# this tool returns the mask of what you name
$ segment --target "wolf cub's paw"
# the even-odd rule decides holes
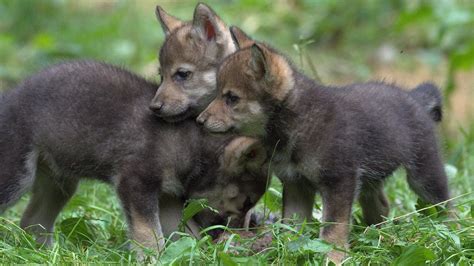
[[[346,257],[346,253],[342,251],[336,250],[332,250],[327,254],[326,261],[326,265],[329,265],[329,262],[332,262],[337,265],[342,265],[343,262]]]

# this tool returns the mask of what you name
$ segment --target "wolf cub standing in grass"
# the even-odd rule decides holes
[[[150,106],[156,115],[170,122],[180,121],[188,117],[196,117],[214,98],[216,94],[216,73],[219,63],[227,56],[235,51],[236,49],[228,28],[222,20],[217,16],[213,10],[204,4],[200,3],[196,6],[192,22],[184,22],[164,12],[163,8],[157,7],[156,14],[166,35],[165,41],[161,49],[159,58],[161,67],[160,72],[162,82]]]
[[[329,223],[322,228],[321,238],[341,246],[347,245],[352,204],[357,197],[362,207],[365,220],[370,224],[378,223],[388,214],[389,206],[383,191],[383,180],[401,166],[406,168],[409,185],[424,200],[433,204],[448,200],[449,196],[446,177],[435,133],[436,122],[441,120],[441,99],[439,90],[432,84],[422,84],[409,93],[391,84],[376,82],[349,85],[342,87],[329,87],[316,83],[298,71],[286,58],[267,46],[253,41],[237,28],[232,27],[231,32],[241,49],[229,57],[220,65],[217,78],[218,96],[196,120],[212,132],[233,132],[263,139],[268,153],[275,151],[272,163],[274,170],[284,184],[283,217],[290,218],[296,213],[300,218],[311,219],[315,192],[320,191],[323,203],[323,221]],[[328,255],[333,260],[339,262],[343,258],[343,253],[333,252]]]
[[[160,249],[164,246],[163,229],[167,234],[176,229],[180,222],[184,200],[191,198],[207,198],[210,206],[218,210],[218,214],[208,211],[197,214],[196,219],[199,225],[205,227],[215,224],[227,224],[227,219],[232,218],[231,225],[238,226],[248,210],[256,203],[265,190],[267,176],[260,171],[267,155],[262,146],[255,139],[230,136],[212,136],[203,131],[192,119],[174,124],[167,123],[156,117],[148,108],[148,104],[159,86],[149,82],[121,68],[90,61],[79,61],[52,66],[27,79],[16,88],[2,94],[0,108],[0,213],[15,202],[21,195],[32,187],[33,193],[28,206],[21,220],[21,226],[39,234],[52,232],[55,219],[63,207],[75,192],[79,180],[84,177],[99,179],[113,184],[122,203],[128,221],[131,238],[146,247]],[[51,235],[42,235],[38,240],[47,244],[51,242]]]

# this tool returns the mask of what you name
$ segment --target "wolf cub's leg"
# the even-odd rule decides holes
[[[287,219],[291,219],[295,214],[302,221],[306,219],[309,222],[312,218],[312,211],[314,202],[315,194],[315,190],[311,184],[304,178],[302,177],[297,180],[293,181],[283,181],[283,218]]]
[[[28,205],[23,215],[20,223],[21,227],[37,235],[37,241],[42,244],[51,245],[52,243],[52,235],[55,221],[59,213],[74,193],[76,189],[78,181],[77,179],[73,179],[57,178],[49,169],[42,167],[38,167],[32,191],[32,195]]]
[[[13,204],[26,192],[30,189],[34,181],[36,170],[38,153],[34,150],[27,148],[25,144],[16,139],[10,139],[0,134],[3,139],[0,139],[0,214]]]
[[[332,182],[322,185],[320,189],[323,203],[323,222],[328,224],[325,224],[321,231],[321,238],[341,248],[348,248],[348,238],[350,230],[350,222],[352,206],[356,191],[355,179],[343,179],[331,178]],[[345,255],[343,252],[334,250],[328,254],[328,258],[336,263],[341,263]]]
[[[369,180],[363,182],[359,196],[359,202],[362,208],[363,216],[365,221],[367,225],[377,224],[383,221],[383,217],[387,217],[389,212],[389,203],[386,196],[384,192],[384,187],[383,180]]]
[[[160,222],[159,211],[159,184],[147,184],[134,177],[124,177],[119,182],[117,188],[117,192],[123,206],[128,222],[129,232],[131,239],[135,241],[138,245],[141,245],[147,248],[154,249],[160,251],[164,246],[165,242]],[[139,258],[143,260],[143,253],[139,247],[137,250]]]
[[[430,136],[427,136],[423,143],[420,144],[418,153],[414,156],[415,158],[414,162],[410,165],[406,166],[407,174],[407,179],[410,186],[417,194],[420,198],[428,203],[435,204],[447,200],[449,197],[448,185],[447,178],[442,161],[437,148],[436,142],[434,138],[430,140]]]

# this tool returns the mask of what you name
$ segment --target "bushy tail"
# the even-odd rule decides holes
[[[441,93],[438,87],[431,83],[422,83],[409,92],[409,93],[428,113],[435,122],[440,122],[442,119],[442,98]]]

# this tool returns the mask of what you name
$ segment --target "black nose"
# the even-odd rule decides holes
[[[151,111],[155,112],[159,112],[163,106],[163,103],[161,102],[154,102],[156,103],[152,103],[149,107]]]
[[[196,120],[199,125],[203,125],[205,123],[206,119],[204,118],[202,117],[204,116],[199,116]]]

